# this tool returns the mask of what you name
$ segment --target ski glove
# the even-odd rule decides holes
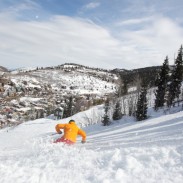
[[[86,141],[82,140],[81,142],[82,144],[86,143]]]

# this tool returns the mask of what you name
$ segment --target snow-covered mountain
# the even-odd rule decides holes
[[[5,67],[1,66],[0,67],[0,72],[8,72],[8,71]]]
[[[116,75],[109,72],[105,70],[90,68],[84,66],[73,64],[64,64],[59,66],[55,67],[40,68],[28,70],[28,69],[19,71],[18,73],[12,72],[12,76],[14,83],[21,85],[23,81],[27,81],[28,87],[31,87],[31,86],[28,85],[32,83],[37,83],[38,86],[37,87],[41,87],[41,84],[44,83],[51,85],[51,86],[54,90],[63,92],[66,94],[70,93],[79,95],[82,94],[90,94],[92,93],[102,95],[105,93],[113,93],[115,89],[118,79]],[[32,86],[32,87],[36,87],[36,86]]]
[[[55,132],[54,128],[57,123],[67,123],[70,118],[57,121],[49,119],[40,119],[20,124],[19,126],[7,128],[0,130],[0,183],[6,183],[23,182],[30,183],[45,183],[50,182],[55,183],[59,182],[66,183],[109,183],[113,182],[118,183],[160,183],[182,183],[183,177],[183,113],[179,107],[174,109],[169,114],[165,115],[163,111],[155,112],[149,108],[149,119],[141,122],[135,122],[133,118],[127,117],[123,117],[120,121],[114,122],[109,126],[102,126],[100,122],[103,111],[102,106],[98,106],[77,114],[72,117],[82,129],[86,131],[87,135],[87,143],[81,145],[79,136],[77,142],[74,146],[68,146],[61,143],[57,144],[51,143],[61,135],[51,135]]]
[[[8,69],[4,68],[5,67],[0,66],[0,78],[6,73],[8,73]]]
[[[65,64],[53,67],[41,68],[29,68],[19,69],[6,74],[0,77],[0,99],[1,103],[0,110],[0,126],[14,125],[14,124],[32,119],[36,119],[44,116],[48,116],[50,113],[54,113],[54,110],[60,107],[64,108],[66,106],[70,96],[72,96],[76,105],[74,113],[88,109],[89,107],[97,104],[102,103],[107,95],[114,95],[117,90],[119,86],[119,79],[118,75],[112,73],[107,70],[100,69],[94,68],[90,68],[85,66],[74,64]]]
[[[80,66],[70,65],[62,65],[64,66],[56,67],[56,69],[51,69],[39,70],[35,72],[31,73],[32,76],[37,78],[39,81],[43,81],[49,84],[51,84],[52,88],[53,88],[58,91],[65,91],[66,94],[70,93],[79,95],[82,94],[97,94],[102,95],[105,93],[113,93],[115,89],[118,78],[115,74],[112,74],[108,72],[94,70],[85,68],[84,66],[78,67]]]

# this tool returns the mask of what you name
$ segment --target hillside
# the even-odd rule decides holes
[[[151,110],[148,111],[152,118],[142,122],[135,122],[133,118],[125,117],[119,121],[107,127],[101,126],[101,123],[95,124],[101,116],[102,108],[99,106],[87,111],[79,113],[72,117],[80,124],[87,133],[87,144],[80,144],[81,137],[74,146],[69,147],[62,144],[52,144],[53,140],[59,137],[59,135],[50,135],[54,133],[54,126],[58,123],[65,123],[70,119],[65,119],[57,121],[49,119],[40,119],[22,124],[14,128],[13,127],[0,130],[0,182],[5,182],[12,183],[16,182],[39,183],[55,182],[70,183],[76,183],[80,182],[85,183],[113,182],[118,183],[147,183],[161,182],[172,183],[181,183],[183,179],[183,112],[178,109],[174,109],[174,113],[163,115],[163,110],[156,114]],[[93,125],[88,126],[88,122]],[[92,118],[85,118],[89,116]]]
[[[22,122],[39,118],[47,116],[54,113],[56,109],[61,108],[62,112],[67,106],[72,96],[73,109],[72,114],[85,110],[92,106],[102,103],[107,95],[114,95],[119,85],[119,79],[117,75],[113,74],[106,70],[91,68],[75,64],[64,64],[55,67],[39,68],[23,68],[15,70],[10,73],[5,75],[0,78],[0,99],[1,103],[0,110],[0,126],[15,125]]]
[[[68,93],[81,95],[82,94],[92,94],[92,93],[96,94],[103,95],[102,93],[108,93],[113,92],[114,88],[112,88],[116,86],[116,80],[118,80],[118,78],[115,74],[111,74],[111,73],[105,70],[102,70],[94,69],[79,65],[75,64],[64,64],[59,66],[53,67],[42,68],[21,70],[12,73],[12,78],[16,79],[15,80],[14,83],[20,84],[24,81],[28,80],[28,82],[38,82],[39,87],[41,83],[43,83],[51,85],[52,89],[68,94]]]
[[[6,67],[0,66],[0,72],[8,72],[8,69],[4,68]]]
[[[155,81],[159,72],[161,68],[161,66],[151,66],[153,67],[137,68],[139,69],[127,70],[115,69],[110,72],[115,73],[116,73],[120,75],[124,83],[125,82],[128,86],[132,86],[136,84],[138,81],[143,79],[146,83],[148,83],[150,87],[154,87],[155,85]],[[170,66],[170,69],[172,69],[172,66]]]
[[[155,79],[160,68],[159,66],[155,67],[142,68],[133,70],[116,69],[114,70],[107,70],[96,68],[91,68],[86,66],[70,63],[66,63],[58,66],[41,68],[22,68],[9,72],[4,73],[0,78],[0,100],[1,104],[0,109],[0,128],[8,126],[13,126],[29,120],[37,119],[58,113],[57,111],[60,111],[60,116],[55,116],[55,118],[64,118],[82,111],[89,109],[90,107],[104,103],[107,97],[115,98],[118,91],[124,94],[134,93],[139,86],[141,79],[146,80],[150,87],[154,87]],[[68,105],[72,105],[70,114],[66,113]],[[131,96],[131,101],[130,100],[126,103],[136,101],[137,97]]]

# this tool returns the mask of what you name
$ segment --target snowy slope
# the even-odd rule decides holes
[[[172,114],[164,115],[160,113],[154,113],[154,117],[142,122],[135,122],[132,118],[126,117],[119,121],[114,123],[110,126],[104,127],[100,123],[84,127],[85,121],[93,123],[99,120],[102,109],[99,108],[98,113],[91,110],[80,113],[74,116],[79,125],[87,132],[87,144],[80,144],[81,137],[79,137],[76,145],[71,147],[61,144],[52,144],[53,140],[59,137],[59,135],[51,135],[54,131],[54,126],[58,123],[65,123],[69,119],[65,119],[58,121],[54,121],[50,119],[41,119],[24,123],[16,127],[7,129],[0,130],[0,183],[51,183],[90,183],[158,183],[182,183],[183,177],[183,111]],[[94,118],[89,118],[86,116],[94,116]]]
[[[106,93],[113,93],[117,90],[114,89],[119,85],[116,83],[118,79],[117,75],[111,73],[106,71],[101,71],[96,69],[88,68],[84,67],[86,66],[81,66],[64,64],[64,65],[53,68],[52,69],[48,68],[36,70],[27,68],[28,69],[13,71],[11,77],[12,77],[12,81],[18,85],[22,85],[23,81],[27,81],[28,82],[28,86],[26,87],[34,87],[36,86],[30,86],[30,84],[35,83],[36,83],[37,87],[41,89],[41,84],[45,83],[46,84],[50,84],[52,88],[54,90],[66,93],[79,94],[97,94],[102,95]]]

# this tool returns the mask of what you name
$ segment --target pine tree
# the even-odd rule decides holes
[[[122,118],[121,105],[122,104],[118,101],[117,100],[115,107],[113,115],[113,120],[118,120]]]
[[[143,84],[141,88],[140,94],[138,100],[137,104],[136,117],[137,121],[139,121],[147,119],[147,96],[146,98],[147,93],[147,89],[145,85]]]
[[[40,112],[40,118],[44,118],[44,111],[42,109]]]
[[[73,102],[73,97],[71,96],[69,98],[68,104],[67,102],[65,109],[64,110],[64,118],[72,116]]]
[[[104,126],[108,126],[110,123],[109,115],[108,114],[109,109],[110,105],[109,107],[110,103],[109,105],[109,99],[107,99],[104,106],[104,114],[102,122]]]
[[[128,94],[128,82],[126,78],[123,80],[122,92],[122,96],[123,96]]]
[[[36,114],[36,118],[34,119],[39,119],[39,114],[37,110]]]
[[[171,82],[169,86],[169,91],[167,104],[169,105],[167,106],[171,106],[177,97],[178,99],[181,92],[181,84],[183,76],[183,48],[181,44],[181,48],[179,50],[178,55],[175,61],[175,67],[172,73],[171,78]]]
[[[168,90],[169,73],[169,65],[168,56],[167,56],[160,71],[159,75],[155,83],[156,83],[157,89],[155,93],[156,98],[155,101],[155,110],[158,110],[158,108],[163,107],[165,103],[166,99],[167,90]]]

